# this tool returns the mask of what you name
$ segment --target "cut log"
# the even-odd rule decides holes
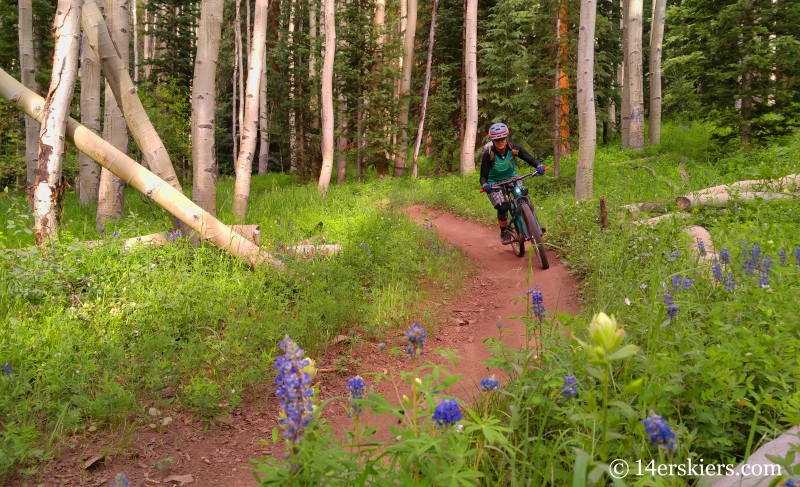
[[[341,245],[337,244],[329,244],[327,245],[299,245],[291,247],[286,247],[287,252],[298,257],[311,258],[318,256],[329,256],[337,254],[341,252]]]
[[[690,250],[698,255],[700,261],[711,261],[718,256],[717,255],[709,232],[704,228],[700,226],[691,226],[683,229],[692,239],[692,243],[688,246]],[[699,248],[699,241],[702,240],[705,253],[701,252]]]
[[[622,206],[620,209],[632,217],[637,219],[641,212],[660,211],[665,211],[675,203],[671,200],[662,200],[658,201],[641,203],[634,203]]]
[[[766,200],[775,199],[785,199],[794,198],[794,195],[787,193],[757,192],[741,191],[734,190],[724,187],[711,192],[705,190],[698,192],[676,197],[675,201],[682,210],[688,211],[695,207],[702,206],[724,206],[733,201],[750,201],[761,198]]]
[[[93,132],[70,117],[67,124],[67,139],[71,142],[82,152],[147,196],[170,213],[182,221],[216,246],[243,260],[252,266],[265,262],[279,268],[283,267],[282,263],[274,258],[218,220],[160,178],[140,165],[125,154],[113,147]],[[6,100],[13,106],[36,120],[41,121],[44,99],[26,88],[0,68],[0,97]]]
[[[686,213],[670,213],[655,217],[645,220],[635,221],[631,223],[635,226],[639,226],[642,225],[652,227],[661,222],[672,219],[685,219],[690,217],[690,215]]]
[[[124,240],[122,244],[122,249],[127,250],[138,245],[145,244],[160,246],[166,245],[172,242],[177,234],[176,232],[170,231],[161,232],[129,238]],[[230,228],[244,237],[248,240],[256,245],[260,245],[260,225],[234,225]],[[83,242],[89,248],[93,248],[102,244],[107,241],[101,240]]]

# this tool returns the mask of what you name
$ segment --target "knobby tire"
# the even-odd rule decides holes
[[[511,235],[513,239],[511,245],[513,252],[519,257],[523,257],[525,254],[525,241],[520,232],[513,218],[510,218],[508,225],[507,230]]]
[[[541,268],[546,271],[549,267],[549,263],[543,241],[541,229],[534,215],[534,211],[528,203],[523,203],[520,205],[527,229],[530,236],[533,240],[535,247],[536,254],[540,262]]]

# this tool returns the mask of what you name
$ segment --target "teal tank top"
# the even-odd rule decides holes
[[[507,148],[505,157],[501,158],[499,154],[495,151],[495,158],[493,167],[490,170],[488,176],[488,182],[492,184],[510,177],[517,175],[516,168],[516,163],[513,156],[512,150],[508,149]]]

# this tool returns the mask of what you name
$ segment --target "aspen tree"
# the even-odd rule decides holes
[[[432,56],[435,34],[436,17],[438,6],[438,0],[434,0],[432,8],[432,14],[429,35],[429,40],[426,67],[426,74],[419,122],[413,157],[412,176],[416,178],[418,175],[418,165],[417,165],[420,146],[423,134],[424,124],[431,81]],[[430,147],[430,142],[427,146]]]
[[[96,134],[101,135],[100,89],[101,85],[101,68],[99,58],[89,44],[85,34],[81,47],[80,72],[81,83],[80,100],[80,109],[81,123]],[[79,162],[78,190],[80,202],[85,204],[98,198],[98,191],[101,169],[94,160],[85,154],[79,153]]]
[[[414,47],[417,16],[417,0],[407,0],[407,15],[404,39],[404,53],[402,69],[403,76],[400,81],[398,93],[400,105],[398,118],[399,138],[399,147],[395,157],[394,177],[399,177],[403,175],[405,171],[407,163],[407,131],[409,106],[408,93],[410,89],[412,72],[414,61]]]
[[[579,118],[579,138],[578,161],[576,176],[575,201],[592,199],[593,168],[596,146],[596,119],[594,93],[594,55],[596,8],[596,0],[581,0],[578,52],[577,87],[577,98]]]
[[[32,0],[19,0],[18,8],[19,16],[19,27],[18,31],[21,80],[24,86],[33,91],[38,92],[39,88],[35,80],[36,64],[36,58],[34,50],[33,21]],[[37,121],[25,115],[26,139],[26,190],[30,191],[34,183],[34,173],[38,160],[39,137],[40,127]]]
[[[644,106],[642,52],[642,22],[643,0],[630,0],[628,13],[628,63],[626,71],[626,83],[629,87],[630,101],[629,131],[628,138],[630,148],[644,148]]]
[[[322,117],[322,164],[318,187],[319,193],[324,195],[327,191],[329,186],[332,172],[334,152],[333,73],[336,37],[335,28],[334,0],[323,0],[324,31],[325,35],[321,87]]]
[[[661,75],[661,70],[662,50],[665,22],[666,0],[654,0],[651,28],[650,53],[650,107],[649,130],[649,140],[650,144],[658,144],[660,141],[662,106]]]
[[[464,133],[461,145],[460,162],[460,170],[463,175],[475,170],[474,150],[477,132],[478,106],[477,53],[477,22],[478,0],[466,0],[465,25],[465,37],[464,60],[466,71],[465,83],[466,113]]]

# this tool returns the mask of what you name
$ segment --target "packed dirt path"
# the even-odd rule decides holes
[[[159,433],[146,425],[133,427],[124,434],[75,437],[68,441],[59,459],[48,466],[38,478],[14,481],[17,486],[55,486],[112,487],[117,472],[124,472],[130,480],[129,487],[185,485],[178,480],[191,480],[190,486],[249,487],[256,486],[249,459],[282,455],[282,448],[269,440],[273,427],[277,426],[278,407],[272,383],[266,380],[246,403],[214,426],[194,421],[187,415],[162,411],[162,417],[168,415],[175,420]],[[463,249],[476,268],[474,276],[467,279],[452,301],[434,298],[430,303],[440,320],[437,326],[429,327],[425,351],[446,347],[455,350],[461,358],[454,372],[464,375],[451,392],[465,405],[478,394],[477,382],[493,373],[483,364],[489,353],[483,345],[484,340],[498,336],[497,320],[502,320],[504,343],[511,347],[524,347],[525,330],[521,321],[512,317],[524,316],[530,299],[524,294],[527,289],[528,257],[518,258],[509,247],[501,245],[498,228],[484,226],[435,209],[413,206],[404,212],[420,225],[433,224],[441,239]],[[355,374],[364,376],[369,388],[385,394],[392,403],[399,404],[395,391],[388,381],[381,381],[376,388],[369,373],[382,373],[407,369],[411,364],[406,356],[387,352],[404,344],[403,334],[411,323],[402,323],[396,333],[387,338],[383,351],[373,343],[362,343],[349,348],[346,340],[333,344],[325,357],[314,357],[321,372],[315,381],[319,388],[321,400],[346,395],[346,381]],[[540,284],[547,312],[579,312],[576,290],[577,282],[557,259],[554,252],[547,252],[551,268],[542,272],[535,257],[530,285]],[[329,405],[322,414],[339,433],[349,424],[343,400]],[[395,421],[387,416],[376,417],[365,411],[364,421],[378,428],[376,439],[390,439],[389,424]],[[440,357],[426,352],[424,360],[445,364]],[[347,366],[342,370],[342,356],[351,356]],[[152,405],[143,400],[145,412]]]

